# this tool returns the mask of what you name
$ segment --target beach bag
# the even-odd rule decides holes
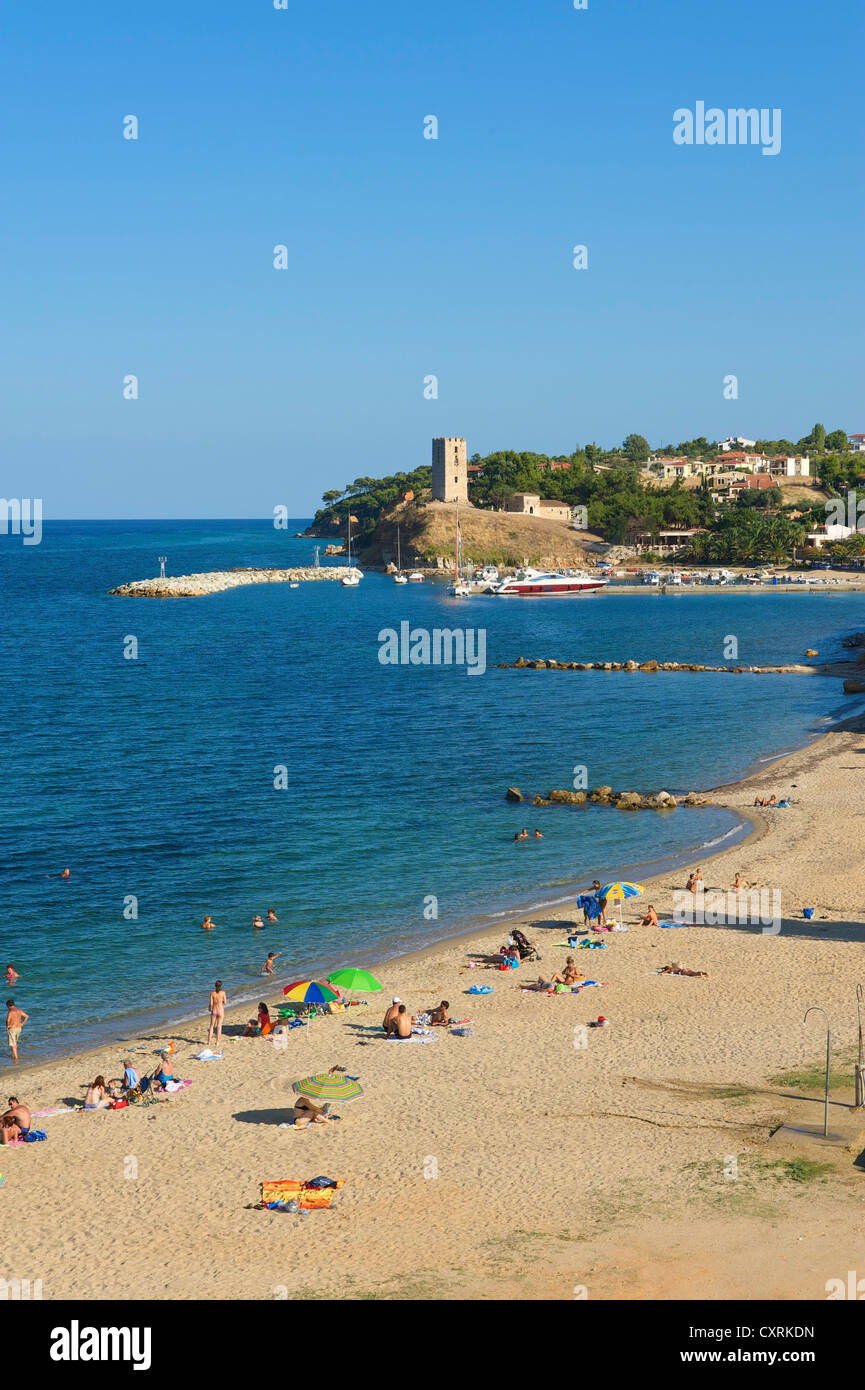
[[[128,1101],[125,1099],[111,1101],[109,1108],[113,1110],[118,1110],[124,1108],[128,1108]]]

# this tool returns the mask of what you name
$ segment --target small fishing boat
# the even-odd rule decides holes
[[[420,583],[424,582],[425,577],[420,571],[413,571],[408,577],[409,582],[414,583]]]

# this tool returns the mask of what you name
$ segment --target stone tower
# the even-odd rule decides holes
[[[467,462],[466,439],[457,437],[434,438],[432,442],[432,499],[444,502],[461,502],[468,503],[467,482]]]

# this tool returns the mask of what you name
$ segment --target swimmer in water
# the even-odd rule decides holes
[[[9,963],[6,969],[5,979],[8,984],[14,984],[20,977],[19,973],[15,971],[13,964]]]
[[[268,922],[278,922],[278,919],[274,910],[271,907],[267,912],[267,918]]]
[[[542,833],[538,829],[534,829],[534,838],[537,839],[543,838]]]
[[[256,914],[252,920],[252,924],[253,928],[258,929],[263,928],[264,924],[263,920],[259,914]]]
[[[62,872],[59,876],[63,879],[69,879],[71,876],[71,871],[67,866]]]
[[[208,931],[213,930],[216,924],[213,923],[211,916],[207,913],[202,923],[202,929]]]
[[[277,957],[283,953],[277,952],[270,952],[262,966],[262,972],[270,975],[274,975],[273,963]]]

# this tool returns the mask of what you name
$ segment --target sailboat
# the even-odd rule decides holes
[[[401,568],[400,539],[400,533],[399,526],[397,526],[397,573],[392,577],[395,584],[404,585],[408,583],[408,578],[402,573]]]
[[[454,583],[448,585],[447,592],[449,596],[459,597],[470,596],[471,592],[470,587],[463,580],[461,576],[461,566],[462,562],[461,549],[461,536],[459,522],[458,505],[456,522]]]
[[[349,515],[348,522],[347,548],[348,552],[348,566],[345,574],[341,575],[339,581],[341,585],[350,587],[357,586],[363,576],[361,571],[356,567],[352,567],[351,552],[351,515]]]

